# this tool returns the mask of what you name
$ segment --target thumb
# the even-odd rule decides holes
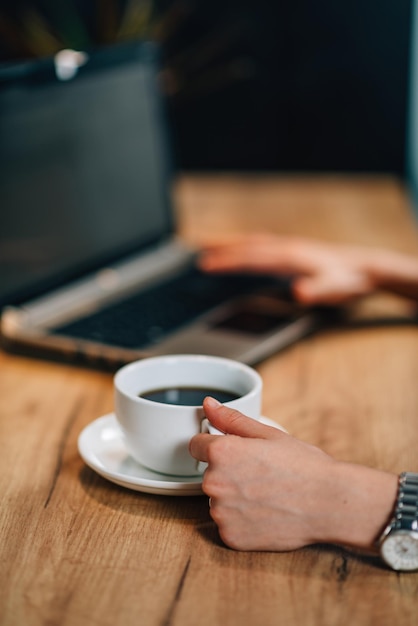
[[[204,412],[206,417],[213,426],[226,434],[233,434],[241,437],[266,439],[271,438],[272,434],[284,434],[276,429],[265,425],[251,418],[244,415],[239,411],[221,404],[215,399],[211,397],[206,397],[203,403]]]

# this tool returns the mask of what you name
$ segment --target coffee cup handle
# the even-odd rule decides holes
[[[214,435],[224,435],[224,433],[216,428],[211,424],[207,418],[203,418],[201,422],[201,433],[208,433]],[[203,474],[207,467],[207,463],[202,461],[197,461],[196,468],[197,472]]]
[[[208,433],[214,435],[224,435],[225,433],[216,428],[211,424],[207,418],[203,418],[201,422],[201,432],[204,433]]]

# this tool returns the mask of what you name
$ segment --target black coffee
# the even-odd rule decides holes
[[[139,396],[148,400],[161,403],[177,405],[194,406],[201,406],[205,397],[210,395],[222,403],[229,402],[240,397],[239,394],[225,390],[216,388],[192,387],[177,387],[175,388],[163,388],[155,389],[143,392]]]

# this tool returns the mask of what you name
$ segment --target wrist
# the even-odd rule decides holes
[[[381,250],[370,250],[363,260],[363,268],[374,288],[386,290],[411,297],[418,297],[418,258],[408,255],[393,251]]]
[[[398,479],[397,475],[350,463],[336,462],[333,474],[332,489],[329,490],[329,503],[330,507],[327,517],[327,528],[323,530],[320,541],[334,543],[369,551],[375,551],[377,540],[392,515],[397,493]]]

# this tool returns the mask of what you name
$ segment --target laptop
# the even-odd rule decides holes
[[[246,275],[208,275],[198,271],[195,252],[177,237],[171,191],[174,175],[167,118],[159,78],[159,48],[148,42],[134,42],[84,54],[65,51],[55,58],[0,67],[0,295],[2,347],[6,350],[113,369],[129,361],[147,356],[175,353],[196,353],[220,355],[252,364],[310,333],[318,325],[318,314],[298,307],[289,297],[289,279]]]
[[[409,81],[408,98],[407,132],[406,143],[406,184],[409,194],[411,202],[411,206],[416,218],[418,218],[418,38],[418,2],[414,0],[412,4],[412,13],[410,37]]]

